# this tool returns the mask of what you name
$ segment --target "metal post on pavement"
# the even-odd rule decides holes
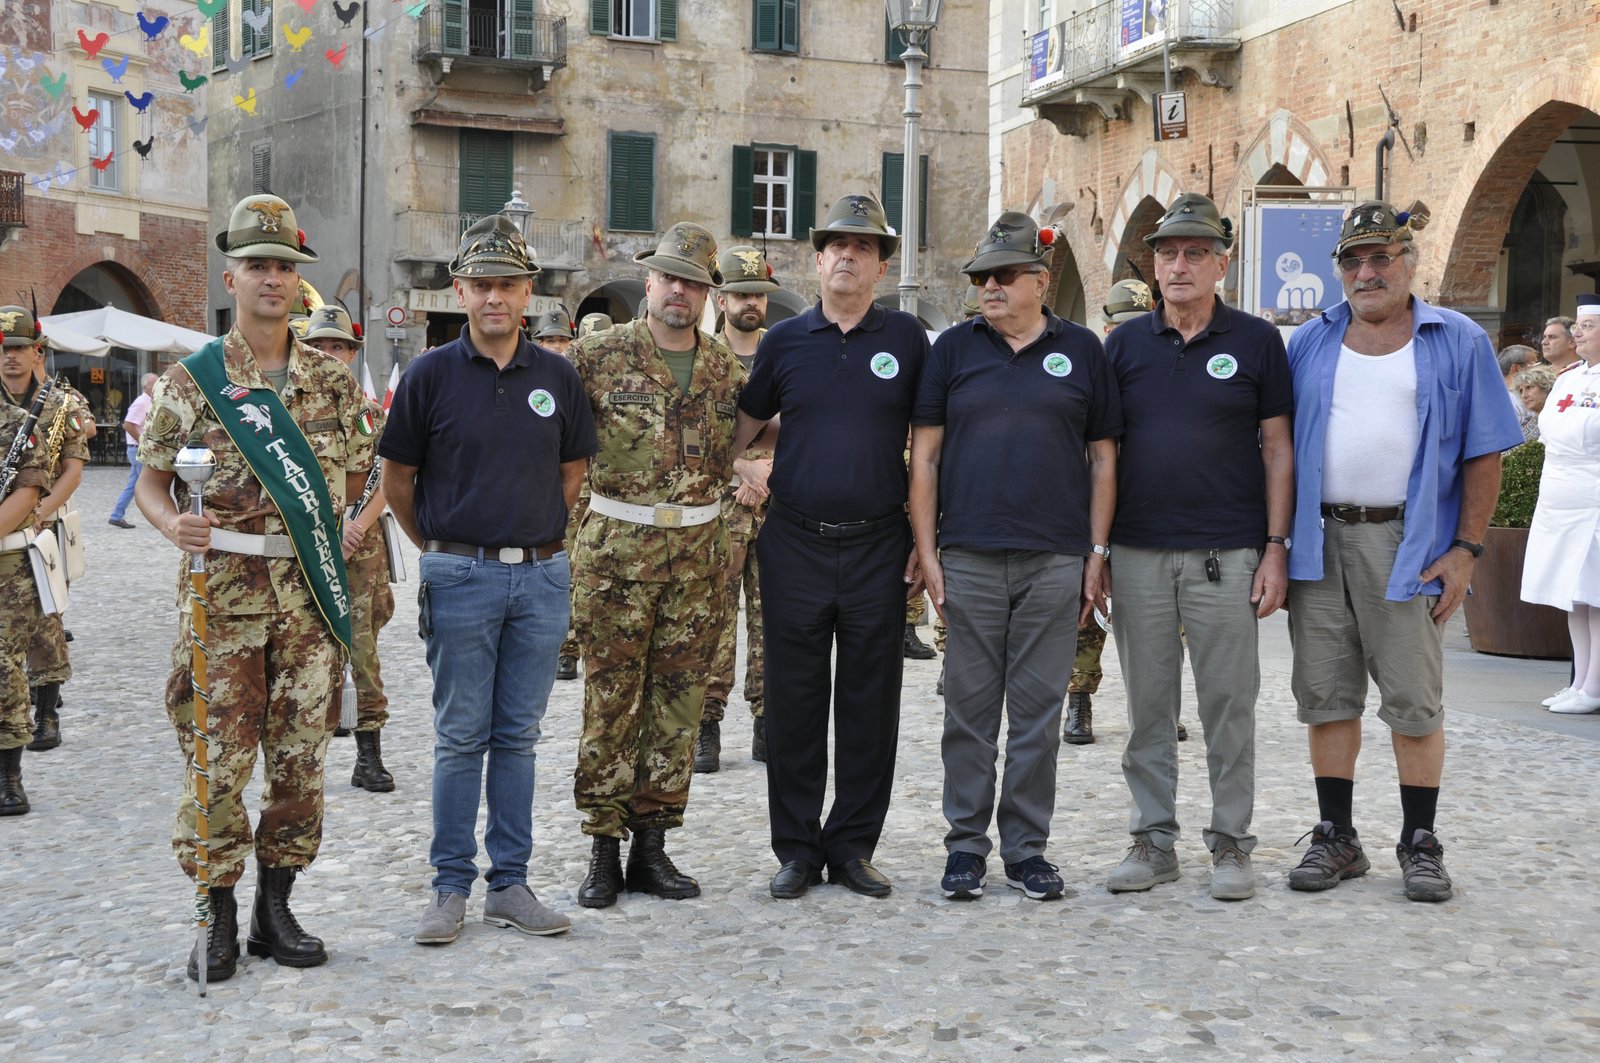
[[[943,0],[885,0],[889,27],[903,36],[905,47],[901,55],[905,68],[905,129],[902,162],[903,192],[900,230],[901,278],[898,286],[900,310],[916,316],[918,309],[918,248],[920,244],[919,221],[921,192],[918,123],[921,113],[920,93],[923,67],[929,57],[923,46],[937,23]]]

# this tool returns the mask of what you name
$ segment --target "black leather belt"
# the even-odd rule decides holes
[[[830,523],[813,520],[772,498],[769,512],[779,514],[806,530],[827,538],[851,538],[869,534],[898,522],[904,522],[906,517],[903,509],[898,509],[881,517],[869,520]]]
[[[423,546],[423,552],[438,552],[484,560],[497,560],[507,564],[517,564],[535,560],[546,560],[563,549],[563,540],[558,540],[531,548],[508,547],[504,548],[488,548],[459,543],[435,540],[427,540]]]
[[[1322,515],[1343,523],[1382,523],[1397,520],[1403,516],[1404,505],[1389,507],[1368,507],[1345,504],[1321,504]]]

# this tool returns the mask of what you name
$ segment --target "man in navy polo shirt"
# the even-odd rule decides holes
[[[1115,500],[1116,436],[1121,430],[1121,397],[1100,343],[1089,330],[1056,317],[1043,303],[1050,281],[1038,228],[1026,214],[1002,213],[963,270],[981,290],[982,317],[947,329],[932,347],[913,415],[910,509],[920,563],[934,606],[948,625],[943,755],[947,860],[941,891],[952,900],[982,895],[995,801],[996,764],[1002,707],[1009,718],[1005,773],[999,797],[998,825],[1007,885],[1034,899],[1059,899],[1065,887],[1057,869],[1044,858],[1054,806],[1060,716],[1072,669],[1078,624],[1096,598],[1104,608],[1103,573]]]
[[[872,291],[898,244],[875,197],[852,193],[836,201],[823,227],[811,230],[822,298],[809,312],[780,322],[767,333],[750,382],[741,395],[734,452],[740,454],[766,421],[783,414],[769,485],[772,497],[768,520],[756,542],[763,583],[769,810],[774,851],[782,865],[769,887],[777,899],[799,898],[828,870],[830,879],[867,896],[886,896],[892,885],[871,863],[889,805],[898,733],[907,578],[920,594],[905,507],[908,486],[904,450],[916,388],[928,347],[925,330],[913,316],[875,305]],[[830,694],[835,732],[835,798],[824,824],[822,808],[827,779]],[[831,681],[830,656],[837,650],[838,683]]]
[[[1275,326],[1225,306],[1214,290],[1226,273],[1233,228],[1206,196],[1187,192],[1176,199],[1146,242],[1153,248],[1161,301],[1155,310],[1112,331],[1105,345],[1121,388],[1125,431],[1119,457],[1117,507],[1112,532],[1116,644],[1126,683],[1130,730],[1122,767],[1133,798],[1128,855],[1107,879],[1111,892],[1141,891],[1177,878],[1177,732],[1183,648],[1187,637],[1206,746],[1213,809],[1204,838],[1212,854],[1211,896],[1226,900],[1246,900],[1256,892],[1249,854],[1253,848],[1254,714],[1260,679],[1257,622],[1281,606],[1287,584],[1287,542],[1293,498],[1290,379],[1284,346]]]
[[[484,840],[491,862],[483,921],[535,935],[561,934],[571,926],[567,917],[544,906],[527,886],[536,746],[567,622],[570,570],[562,536],[590,456],[597,451],[595,424],[576,372],[569,362],[521,337],[519,328],[537,268],[516,225],[496,214],[467,229],[450,269],[469,324],[459,338],[418,357],[400,380],[379,449],[384,493],[402,529],[422,549],[419,626],[433,678],[436,738],[433,789],[433,894],[413,937],[420,944],[448,944],[458,937],[477,868],[474,834],[481,788],[487,788],[488,818]]]

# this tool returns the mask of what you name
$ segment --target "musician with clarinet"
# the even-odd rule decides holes
[[[290,307],[298,298],[298,264],[316,261],[288,203],[268,193],[241,199],[215,243],[229,262],[221,278],[235,305],[234,328],[167,371],[155,388],[138,455],[144,465],[134,496],[147,520],[185,553],[178,580],[179,631],[164,700],[186,762],[185,795],[179,805],[172,846],[185,873],[198,880],[194,664],[188,555],[204,554],[207,583],[205,655],[208,682],[210,930],[203,960],[209,982],[233,977],[239,958],[234,890],[253,851],[259,869],[247,946],[250,953],[295,968],[323,965],[329,956],[322,941],[303,930],[289,905],[296,874],[314,860],[321,843],[325,756],[340,710],[335,694],[351,641],[352,600],[340,542],[340,517],[373,460],[373,437],[361,428],[366,406],[353,376],[338,362],[297,341],[289,326]],[[192,488],[176,476],[178,454],[197,432],[216,462],[205,487],[203,516],[188,512]],[[243,802],[259,748],[267,787],[254,837]],[[198,981],[198,943],[187,970]]]
[[[378,457],[369,470],[360,499],[350,507],[341,536],[351,588],[353,624],[352,667],[357,696],[357,720],[354,732],[358,751],[350,785],[372,792],[389,792],[395,789],[394,779],[383,763],[380,733],[388,720],[388,701],[383,686],[377,649],[378,635],[395,613],[395,598],[390,585],[397,573],[391,573],[385,534],[396,534],[383,526],[386,503],[379,481],[382,459]],[[342,306],[325,305],[312,309],[304,336],[305,343],[331,356],[351,370],[364,342],[362,331]],[[381,406],[369,397],[365,405],[366,415],[357,423],[360,431],[375,438],[381,434],[386,416]],[[343,728],[335,731],[336,738],[346,734]]]
[[[39,419],[48,398],[48,388],[39,388],[26,410],[9,403],[0,403],[0,445],[4,445],[4,461],[0,463],[0,817],[29,813],[30,803],[22,784],[21,760],[25,745],[31,740],[25,672],[25,656],[33,634],[42,617],[28,554],[34,510],[48,483],[48,473],[44,466],[44,448],[36,444]],[[36,345],[39,336],[33,316],[19,307],[0,307],[0,333],[3,337],[5,359],[11,359],[13,350]]]

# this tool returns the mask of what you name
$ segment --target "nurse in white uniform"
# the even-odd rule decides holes
[[[1600,711],[1600,295],[1579,295],[1573,334],[1581,362],[1558,377],[1539,416],[1539,430],[1546,452],[1538,502],[1530,529],[1521,593],[1525,601],[1557,607],[1568,613],[1574,665],[1574,684],[1543,702],[1552,712],[1583,715]]]

